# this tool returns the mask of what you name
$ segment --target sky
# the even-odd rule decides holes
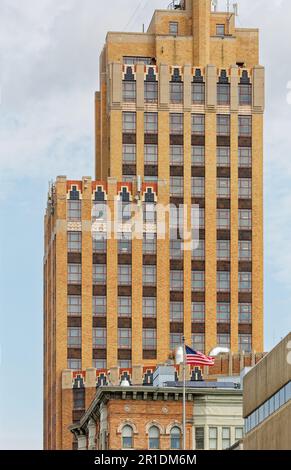
[[[99,56],[107,31],[142,31],[142,24],[148,25],[154,8],[166,8],[170,0],[92,0],[0,0],[0,217],[1,222],[0,247],[0,449],[42,449],[42,369],[43,337],[42,295],[43,219],[49,182],[59,175],[66,175],[71,179],[94,174],[94,93],[98,88],[98,74]],[[239,0],[238,27],[259,27],[261,31],[261,64],[266,66],[265,180],[265,351],[269,350],[291,330],[291,189],[291,64],[290,57],[291,29],[291,0]],[[225,10],[226,0],[220,0],[219,7]]]

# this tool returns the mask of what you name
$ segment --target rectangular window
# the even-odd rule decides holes
[[[205,334],[192,334],[192,348],[197,351],[203,353],[204,353],[205,349]]]
[[[191,180],[191,193],[192,197],[204,198],[205,196],[205,178],[203,177],[192,177]]]
[[[251,199],[252,197],[252,179],[250,178],[239,178],[239,198],[242,199]]]
[[[217,87],[217,104],[220,105],[224,105],[226,106],[230,104],[230,85],[228,84],[218,84]]]
[[[118,363],[119,368],[122,369],[131,369],[132,367],[132,361],[130,360],[119,360]]]
[[[183,322],[184,314],[184,306],[183,302],[170,302],[170,321],[173,322]]]
[[[224,450],[230,448],[231,444],[230,433],[230,428],[228,427],[223,427],[222,430],[222,449]]]
[[[171,145],[170,148],[170,164],[174,166],[182,166],[184,162],[184,150],[183,146],[179,145]]]
[[[220,292],[229,292],[230,290],[230,274],[229,272],[219,271],[217,274],[217,291]]]
[[[67,204],[68,210],[68,221],[80,221],[81,219],[81,201],[75,200],[69,200]]]
[[[92,222],[96,222],[97,221],[102,222],[107,221],[107,205],[106,201],[93,201],[92,212]]]
[[[130,318],[132,315],[132,298],[130,297],[118,297],[118,315],[119,317],[123,317]]]
[[[145,113],[144,114],[144,133],[147,134],[157,134],[158,132],[158,114],[156,113],[151,113],[147,112]]]
[[[230,178],[217,178],[217,197],[220,198],[229,198],[230,196]]]
[[[217,115],[217,135],[220,136],[230,136],[230,116],[228,115]]]
[[[118,268],[118,283],[120,286],[125,285],[131,285],[132,281],[132,269],[131,265],[119,265]]]
[[[198,450],[204,450],[205,447],[204,442],[204,427],[196,427],[195,430],[195,449]]]
[[[235,430],[235,441],[239,441],[239,440],[243,439],[244,435],[244,431],[243,427],[236,427]]]
[[[68,347],[71,348],[79,348],[81,347],[82,339],[82,331],[80,327],[70,327],[68,328],[67,337]]]
[[[183,271],[173,270],[171,270],[170,273],[170,287],[171,291],[183,291],[184,285],[184,275]]]
[[[68,284],[81,284],[82,282],[82,268],[81,264],[68,264]]]
[[[239,229],[242,230],[251,230],[252,228],[252,211],[250,210],[239,210]]]
[[[133,102],[133,104],[136,100],[136,82],[134,81],[125,81],[124,79],[123,84],[123,101],[126,102]]]
[[[217,259],[221,261],[226,261],[230,260],[230,241],[226,240],[218,240],[217,243]]]
[[[184,181],[183,177],[179,177],[178,176],[174,177],[170,177],[170,195],[173,196],[179,197],[183,197],[184,191]]]
[[[107,301],[106,296],[93,296],[93,316],[100,317],[105,317],[106,315],[107,305]]]
[[[217,450],[218,446],[218,429],[215,427],[210,427],[209,430],[209,450]]]
[[[118,331],[118,348],[121,349],[131,349],[132,337],[132,332],[131,328],[119,328]]]
[[[205,104],[205,84],[203,83],[192,83],[192,103],[201,105]]]
[[[156,298],[154,297],[144,297],[143,300],[143,317],[146,318],[156,318],[157,308],[156,302]]]
[[[230,347],[230,334],[218,334],[217,337],[217,344],[219,347],[228,348]]]
[[[251,261],[252,257],[252,242],[250,241],[239,241],[239,260],[242,261]]]
[[[239,275],[239,292],[251,292],[252,290],[252,273],[248,272],[240,272]]]
[[[157,219],[156,203],[144,203],[143,206],[143,220],[145,224],[155,224]]]
[[[143,350],[156,350],[157,345],[156,342],[156,329],[143,329]]]
[[[217,166],[220,167],[230,167],[230,148],[228,147],[217,147]]]
[[[239,306],[239,323],[244,324],[251,324],[252,322],[252,304],[248,303],[240,303]]]
[[[205,241],[203,240],[199,240],[199,244],[198,247],[192,250],[192,259],[195,260],[204,260],[205,258]],[[200,228],[202,228],[201,225]]]
[[[217,229],[225,230],[229,230],[230,228],[230,210],[228,209],[218,209],[217,212]]]
[[[192,309],[192,322],[197,323],[204,323],[205,321],[205,303],[203,302],[192,302],[191,311]]]
[[[81,371],[82,367],[81,363],[81,359],[68,359],[67,362],[67,366],[69,370]]]
[[[101,265],[95,265],[94,263],[93,268],[93,285],[106,285],[107,275],[107,266],[105,265],[99,264]]]
[[[225,34],[225,25],[223,24],[217,24],[216,27],[216,35],[219,36],[224,36]]]
[[[251,168],[252,166],[252,148],[248,147],[240,147],[238,150],[239,163],[239,167],[242,168]]]
[[[97,232],[93,232],[92,235],[93,253],[98,254],[105,254],[107,249],[107,245],[106,234],[101,233]]]
[[[251,106],[252,104],[252,85],[250,84],[239,84],[239,105],[242,106]]]
[[[123,59],[123,63],[127,65],[133,65],[143,63],[141,64],[150,65],[154,62],[153,61],[152,57],[147,57],[129,56],[124,56]]]
[[[200,229],[204,229],[205,227],[205,210],[204,208],[200,208],[199,211],[199,227]]]
[[[123,133],[135,133],[136,131],[136,113],[132,112],[123,112]]]
[[[146,286],[156,286],[156,266],[146,265],[144,265],[143,268],[143,285]]]
[[[203,146],[192,146],[191,149],[191,160],[192,166],[203,167],[205,164],[205,147]]]
[[[143,238],[143,254],[148,254],[155,255],[157,250],[157,239],[156,234],[152,233],[144,233]]]
[[[107,369],[107,363],[105,359],[93,359],[93,368],[104,370]]]
[[[205,135],[205,115],[201,114],[192,114],[191,119],[192,123],[191,128],[192,135]]]
[[[252,117],[250,116],[239,116],[239,137],[251,137],[252,135]]]
[[[230,323],[230,304],[228,303],[217,303],[217,323]]]
[[[146,144],[144,147],[144,164],[147,165],[157,165],[158,163],[158,146],[154,144]]]
[[[184,126],[183,123],[183,114],[170,114],[170,134],[175,135],[183,135]]]
[[[176,349],[178,347],[182,345],[182,340],[183,334],[179,333],[170,333],[170,348],[172,351]]]
[[[82,233],[80,232],[68,232],[68,252],[71,253],[80,253],[82,250]]]
[[[78,296],[68,295],[68,315],[71,316],[81,316],[82,312],[82,300],[81,296]]]
[[[106,348],[107,340],[107,335],[106,328],[93,328],[93,348],[96,349],[104,349]]]
[[[128,233],[125,232],[121,234],[118,234],[119,238],[118,239],[118,253],[121,254],[131,254],[132,252],[132,235],[130,232]]]
[[[158,101],[158,82],[149,82],[145,81],[144,84],[144,97],[145,103],[157,103]]]
[[[252,350],[252,336],[248,334],[240,334],[239,337],[239,351],[241,352],[250,353]]]
[[[135,164],[136,162],[136,145],[134,144],[124,144],[123,147],[123,164]]]
[[[171,259],[175,259],[182,260],[183,258],[184,253],[183,248],[183,243],[182,241],[178,239],[179,240],[170,240],[170,257]]]
[[[170,102],[173,104],[182,104],[183,102],[183,97],[184,93],[183,92],[184,84],[179,82],[170,82]]]
[[[178,30],[179,24],[178,22],[169,22],[169,33],[172,35],[176,35],[178,34]]]
[[[205,288],[205,275],[204,271],[192,271],[191,277],[191,281],[192,291],[197,292],[204,292]]]

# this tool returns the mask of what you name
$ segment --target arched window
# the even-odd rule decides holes
[[[125,449],[132,449],[133,447],[133,430],[131,426],[129,425],[127,425],[123,427],[122,432],[122,448]]]
[[[181,431],[179,427],[176,426],[171,429],[171,449],[181,449]]]
[[[160,431],[158,427],[156,426],[152,426],[149,430],[149,449],[160,449]]]

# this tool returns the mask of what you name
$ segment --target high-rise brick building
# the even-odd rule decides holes
[[[264,68],[259,65],[258,29],[236,28],[234,14],[211,11],[211,0],[187,0],[174,3],[172,9],[156,11],[146,33],[108,33],[100,62],[100,92],[96,92],[96,177],[73,181],[60,176],[51,188],[45,221],[44,298],[45,324],[45,448],[61,448],[67,430],[62,423],[62,370],[77,370],[146,367],[167,361],[184,334],[188,345],[208,353],[215,345],[228,346],[233,353],[263,352],[263,146]],[[191,206],[199,206],[199,245],[183,251],[183,236],[171,237],[169,227],[171,216],[163,208],[178,207],[186,206],[185,220],[191,224]],[[165,220],[165,236],[160,236],[158,224]],[[137,221],[133,227],[131,218],[134,213]]]

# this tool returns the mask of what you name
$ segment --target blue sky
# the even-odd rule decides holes
[[[98,86],[98,58],[107,30],[142,30],[142,23],[148,24],[153,8],[166,8],[170,0],[121,0],[110,0],[101,6],[101,1],[55,0],[25,0],[0,0],[0,79],[1,93],[0,116],[0,211],[2,226],[0,234],[0,303],[1,321],[0,336],[1,354],[0,431],[0,449],[37,449],[42,447],[42,286],[43,218],[49,181],[60,175],[68,175],[71,179],[93,174],[94,142],[94,93]],[[291,93],[290,30],[291,2],[287,0],[241,0],[238,27],[261,27],[261,63],[267,67],[267,103],[265,137],[265,348],[269,349],[291,330],[290,300],[291,296],[291,95],[288,104],[287,89],[289,80]],[[220,0],[220,6],[224,8],[226,1]]]

